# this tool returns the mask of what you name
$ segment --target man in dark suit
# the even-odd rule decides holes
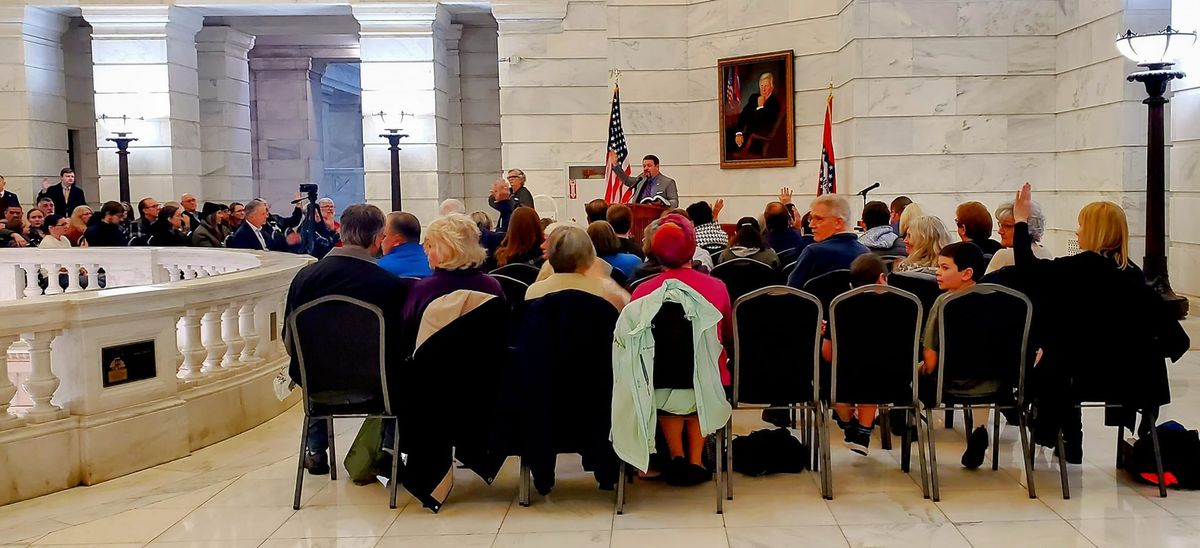
[[[5,190],[6,182],[4,177],[0,175],[0,207],[6,207],[10,205],[14,205],[20,207],[20,203],[18,197],[12,192]]]
[[[641,203],[649,199],[658,198],[667,203],[666,208],[679,208],[679,200],[676,182],[671,178],[666,176],[661,173],[659,158],[654,155],[646,155],[642,162],[643,172],[638,176],[627,175],[616,165],[617,155],[610,150],[608,158],[609,164],[614,166],[613,171],[624,185],[634,189],[633,198],[634,203]]]
[[[55,203],[55,212],[69,217],[76,207],[87,205],[83,190],[75,184],[75,172],[69,168],[63,168],[60,172],[60,182],[54,185],[46,187],[38,194],[37,198],[48,197]]]
[[[227,248],[247,249],[265,251],[274,251],[293,252],[293,246],[299,245],[301,239],[300,235],[294,232],[290,233],[285,237],[266,223],[270,214],[268,204],[260,199],[254,199],[245,205],[245,220],[241,225],[232,235],[227,243]]]
[[[732,138],[736,150],[741,150],[752,134],[764,137],[772,134],[778,122],[782,108],[778,99],[774,94],[774,77],[772,73],[768,72],[760,76],[759,85],[759,93],[752,94],[740,114]],[[765,154],[767,145],[763,142],[763,150],[755,154]]]
[[[342,213],[340,231],[342,247],[335,248],[319,261],[302,269],[293,280],[289,289],[285,310],[288,317],[298,307],[325,296],[339,295],[361,300],[379,307],[384,315],[387,354],[385,358],[390,366],[400,363],[402,313],[410,283],[394,276],[376,263],[384,237],[385,216],[375,205],[357,204],[349,207]],[[323,420],[315,420],[309,424],[305,466],[312,475],[329,474],[327,423]],[[292,359],[289,369],[290,377],[298,383],[301,378],[297,355],[291,335],[285,332],[285,339]],[[306,368],[337,367],[337,363],[312,362],[306,359]],[[385,447],[391,447],[392,428],[384,428]],[[364,337],[363,333],[346,333],[351,337]],[[249,214],[246,221],[253,222]]]

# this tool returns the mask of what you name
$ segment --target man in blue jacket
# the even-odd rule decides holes
[[[432,274],[425,251],[420,242],[421,228],[419,220],[412,214],[405,212],[392,212],[387,215],[382,244],[383,256],[377,261],[380,267],[398,277],[424,278]]]
[[[847,269],[856,257],[869,251],[849,228],[850,206],[845,198],[836,194],[827,194],[816,197],[811,206],[810,222],[815,242],[805,248],[798,258],[797,266],[788,278],[788,285],[801,290],[808,280],[834,270]]]

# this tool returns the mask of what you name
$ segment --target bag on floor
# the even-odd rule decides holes
[[[1200,434],[1195,430],[1190,430],[1174,421],[1168,421],[1157,426],[1157,429],[1162,457],[1164,482],[1166,486],[1190,489],[1200,489]],[[1139,437],[1133,445],[1129,456],[1125,459],[1124,468],[1132,474],[1137,481],[1154,485],[1158,485],[1158,479],[1151,437],[1147,434]]]
[[[785,428],[757,430],[748,435],[735,437],[731,442],[733,455],[732,462],[732,470],[751,476],[760,476],[777,473],[800,473],[809,467],[809,450]]]
[[[383,453],[382,442],[382,418],[365,418],[363,423],[344,459],[344,466],[351,480],[357,484],[367,484],[377,481],[375,464]]]

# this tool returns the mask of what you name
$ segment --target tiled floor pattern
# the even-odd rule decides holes
[[[598,491],[575,457],[560,457],[558,485],[550,497],[535,497],[533,506],[524,509],[516,503],[517,463],[511,458],[496,484],[489,487],[468,473],[460,473],[450,501],[439,515],[430,514],[402,492],[399,509],[389,511],[385,489],[379,484],[359,487],[344,479],[306,477],[302,510],[291,510],[296,441],[301,413],[295,408],[259,428],[176,461],[92,487],[83,487],[0,508],[0,546],[327,547],[435,548],[510,547],[695,547],[839,546],[1112,547],[1143,546],[1200,547],[1200,492],[1173,491],[1161,500],[1152,486],[1137,485],[1113,467],[1115,430],[1103,426],[1101,412],[1086,412],[1085,464],[1069,468],[1074,497],[1062,500],[1058,471],[1047,450],[1038,452],[1035,478],[1039,499],[1027,498],[1015,427],[1005,427],[1000,444],[1000,470],[964,471],[957,462],[964,445],[961,430],[936,429],[943,499],[937,503],[921,498],[915,456],[912,476],[899,471],[899,451],[880,451],[877,437],[870,457],[856,457],[836,443],[833,454],[835,499],[821,500],[816,475],[809,473],[753,478],[735,475],[735,500],[726,502],[724,515],[714,514],[714,485],[685,489],[640,481],[631,487],[624,516],[614,515],[612,493]],[[1170,368],[1174,401],[1163,414],[1193,428],[1200,422],[1200,351]],[[736,413],[736,431],[745,432],[764,426],[753,411]],[[339,448],[348,448],[356,429],[355,421],[339,422]]]

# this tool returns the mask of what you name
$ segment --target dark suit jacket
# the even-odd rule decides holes
[[[781,113],[781,106],[775,94],[769,96],[760,110],[757,105],[760,94],[756,93],[751,95],[748,102],[739,115],[736,132],[741,132],[747,138],[752,134],[758,134],[765,137],[774,129]]]
[[[20,202],[18,198],[15,194],[7,190],[2,192],[2,196],[0,196],[0,204],[2,204],[6,207],[11,205],[20,206]]]
[[[227,248],[259,250],[264,250],[255,234],[249,222],[243,222],[241,226],[231,235],[227,243]],[[293,251],[282,235],[271,229],[268,225],[264,225],[262,229],[263,238],[267,244],[267,250],[288,252]]]
[[[675,208],[679,207],[679,197],[676,183],[672,178],[660,173],[654,181],[655,186],[652,194],[648,197],[661,196],[670,203],[670,208]],[[614,169],[613,171],[622,182],[626,186],[634,188],[632,201],[637,202],[641,196],[644,185],[648,184],[649,179],[642,179],[640,176],[626,175],[622,169]]]
[[[63,184],[60,182],[38,193],[37,199],[39,200],[43,197],[48,197],[55,203],[55,213],[61,216],[69,217],[75,208],[87,204],[83,191],[77,183],[72,186],[69,192],[69,196],[64,196]]]

